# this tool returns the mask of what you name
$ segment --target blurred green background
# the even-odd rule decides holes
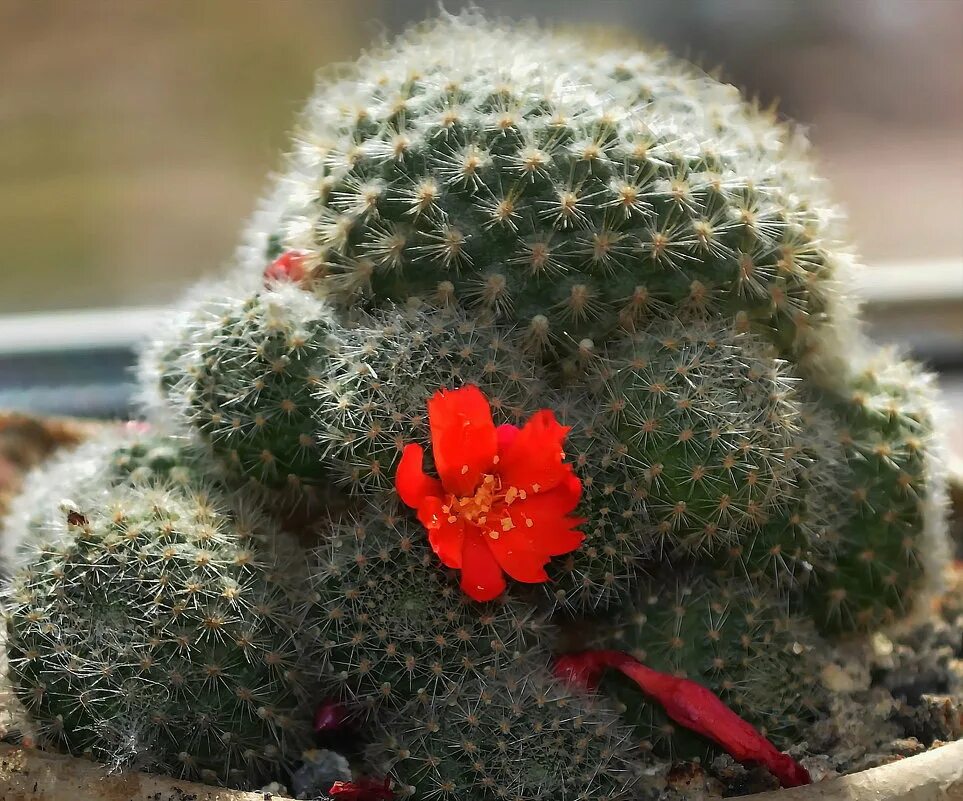
[[[438,6],[431,0],[0,0],[0,312],[164,303],[193,278],[224,263],[286,139],[285,132],[312,85],[314,69],[327,63],[353,59],[366,44],[431,14]],[[613,26],[661,42],[707,66],[725,65],[724,75],[767,101],[779,99],[785,112],[807,123],[836,198],[850,211],[852,231],[867,262],[939,260],[943,270],[963,269],[963,7],[958,0],[656,0],[648,2],[508,0],[479,4],[487,10],[572,25]]]

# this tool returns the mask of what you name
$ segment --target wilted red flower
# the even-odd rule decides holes
[[[786,788],[808,784],[812,781],[807,770],[789,755],[782,753],[754,727],[726,706],[721,699],[707,688],[693,681],[652,670],[627,653],[610,650],[593,650],[566,654],[556,660],[554,670],[557,677],[581,689],[593,691],[598,687],[605,669],[615,669],[634,682],[645,695],[659,703],[671,719],[724,748],[734,759],[744,764],[762,763]]]
[[[549,580],[544,568],[551,557],[568,553],[579,547],[585,536],[575,529],[585,520],[570,516],[578,504],[583,487],[564,457],[562,443],[570,429],[559,424],[551,410],[540,410],[520,429],[511,425],[495,426],[487,399],[477,387],[469,386],[457,390],[437,392],[427,403],[433,456],[439,479],[426,474],[423,469],[423,448],[416,444],[406,445],[396,476],[397,491],[404,503],[417,510],[418,518],[428,530],[430,545],[446,567],[462,570],[461,587],[466,594],[479,602],[494,599],[506,588],[503,572],[519,582],[537,583]]]

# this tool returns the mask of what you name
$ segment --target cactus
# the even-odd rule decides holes
[[[825,507],[826,491],[836,483],[842,458],[827,411],[796,392],[798,381],[786,363],[771,356],[772,347],[754,336],[703,323],[656,325],[626,341],[608,357],[596,359],[587,383],[596,391],[558,404],[575,428],[572,439],[574,462],[590,490],[582,511],[588,521],[589,541],[564,562],[552,591],[557,601],[586,610],[604,608],[622,601],[652,559],[684,556],[745,562],[752,573],[775,584],[796,585],[801,564],[830,549],[828,529],[835,519]]]
[[[181,317],[180,343],[176,338],[148,353],[144,374],[155,383],[154,392],[167,396],[169,405],[198,434],[230,478],[236,482],[300,500],[304,493],[325,484],[327,478],[314,428],[312,392],[322,381],[324,345],[333,323],[327,306],[290,283],[280,282],[239,297],[229,292],[205,300]]]
[[[532,801],[564,798],[574,801],[611,801],[629,799],[637,779],[638,760],[628,730],[600,699],[580,694],[558,683],[543,667],[522,664],[481,682],[471,680],[444,693],[432,695],[422,692],[385,724],[385,732],[372,748],[370,759],[398,777],[400,798],[429,798],[442,800],[504,798]]]
[[[235,787],[258,788],[295,759],[306,742],[309,682],[294,637],[302,606],[286,588],[291,566],[280,560],[276,531],[257,513],[230,512],[215,493],[196,487],[186,490],[120,486],[104,495],[76,499],[75,507],[61,510],[61,535],[16,573],[4,592],[10,680],[17,695],[37,723],[43,739],[73,754],[89,754],[123,768],[140,767]]]
[[[280,248],[303,252],[325,290],[344,304],[402,302],[415,298],[438,304],[455,303],[521,329],[532,354],[572,353],[586,340],[599,347],[622,331],[642,328],[655,316],[711,315],[743,320],[763,331],[785,355],[805,352],[830,311],[837,259],[825,244],[831,230],[793,136],[738,99],[738,93],[663,55],[628,51],[598,52],[581,59],[571,57],[585,48],[577,39],[501,28],[483,33],[479,22],[466,18],[429,28],[361,61],[349,78],[321,88],[306,110],[282,182],[290,203],[266,238],[265,259]]]
[[[812,654],[819,642],[804,617],[787,613],[785,603],[749,588],[742,580],[702,573],[647,580],[637,591],[633,602],[621,611],[618,622],[598,637],[598,646],[628,651],[654,669],[698,681],[716,692],[732,709],[767,733],[777,744],[792,745],[803,735],[805,722],[813,720],[825,702]],[[644,749],[675,759],[711,756],[715,752],[709,743],[673,723],[632,684],[617,674],[606,679],[605,689],[621,702],[626,718],[633,723]]]
[[[533,364],[518,352],[501,328],[444,311],[411,310],[355,315],[342,326],[326,325],[304,340],[310,396],[303,395],[297,407],[305,421],[310,413],[313,419],[297,436],[311,442],[298,483],[322,476],[356,496],[390,489],[403,441],[426,441],[425,402],[437,388],[474,384],[486,392],[499,423],[518,423],[544,389]],[[294,448],[290,429],[274,430],[268,422],[258,430],[258,438],[244,436],[245,425],[232,422],[229,431],[218,409],[225,408],[236,420],[242,413],[270,420],[274,401],[265,393],[242,395],[234,387],[250,385],[250,373],[233,365],[249,365],[261,377],[263,344],[257,334],[267,323],[253,311],[244,315],[245,332],[225,341],[216,327],[186,330],[196,344],[192,356],[167,369],[167,376],[179,369],[183,376],[167,389],[171,400],[199,433],[211,442],[214,453],[259,483],[265,480],[266,466],[279,461],[264,455]],[[626,539],[626,521],[641,510],[641,500],[620,457],[621,444],[613,437],[604,445],[605,432],[578,428],[576,446],[583,450],[578,461],[587,488],[586,515],[593,523],[593,537],[599,542],[598,553],[587,547],[566,567],[554,594],[565,605],[600,607],[610,602],[622,589],[616,578],[625,575],[641,550],[639,539]],[[246,309],[272,308],[271,291],[257,290],[251,299],[234,302]],[[222,363],[230,378],[222,382],[208,377],[212,369],[198,367],[202,361]],[[596,468],[603,463],[611,466],[610,476],[599,475]],[[301,303],[305,292],[285,286]],[[278,383],[283,388],[291,377],[284,370]],[[222,433],[212,433],[212,420],[220,423]],[[200,399],[214,397],[208,385],[220,393],[215,402]],[[232,352],[246,341],[247,354]],[[248,458],[238,457],[241,442]],[[574,422],[578,406],[570,414]]]
[[[339,331],[328,358],[329,370],[314,395],[316,425],[326,464],[330,465],[335,481],[354,495],[369,495],[393,488],[393,476],[405,441],[427,441],[426,401],[440,387],[477,386],[487,393],[499,423],[518,423],[542,387],[533,365],[516,351],[501,329],[451,313],[411,311],[359,316]]]
[[[547,406],[555,410],[561,422],[572,429],[567,439],[566,452],[583,486],[583,499],[576,512],[586,521],[581,527],[586,539],[578,550],[552,562],[548,568],[552,581],[545,585],[548,598],[561,614],[570,617],[596,613],[613,608],[628,600],[629,592],[638,580],[645,558],[654,554],[653,540],[645,534],[641,522],[649,519],[644,500],[645,490],[641,476],[631,463],[624,443],[603,425],[604,410],[598,400],[583,392],[569,392],[546,400]]]
[[[341,522],[327,532],[311,566],[312,606],[308,616],[318,631],[303,635],[317,642],[318,662],[327,666],[327,677],[357,710],[367,713],[403,706],[420,692],[443,693],[471,678],[489,678],[525,655],[549,652],[553,632],[541,614],[526,603],[505,599],[480,606],[467,599],[434,560],[421,531],[393,513],[370,508],[354,519]]]
[[[381,48],[318,90],[302,116],[280,178],[246,233],[229,277],[199,290],[140,358],[141,401],[159,436],[94,444],[33,477],[11,526],[38,534],[6,591],[14,683],[43,730],[69,750],[248,787],[297,756],[305,680],[290,672],[306,660],[311,687],[348,705],[379,764],[415,799],[628,799],[640,765],[654,776],[663,758],[706,756],[713,748],[669,721],[674,709],[614,676],[575,686],[575,654],[590,642],[617,661],[597,662],[598,672],[639,660],[709,703],[721,700],[780,744],[796,743],[832,708],[817,680],[828,637],[868,633],[923,608],[944,551],[941,480],[929,379],[891,354],[873,355],[842,285],[849,262],[799,136],[725,86],[660,53],[591,47],[577,37],[499,24],[468,14],[442,19]],[[783,783],[804,781],[807,772],[768,744],[765,761]],[[213,665],[257,691],[257,700],[226,701]],[[144,692],[140,653],[153,653],[159,674],[164,693]],[[295,568],[282,526],[310,547],[305,570]],[[214,597],[211,583],[229,580],[255,598]],[[211,610],[223,610],[231,635],[210,634]],[[169,638],[182,633],[194,647],[180,651]]]
[[[446,314],[396,313],[365,315],[338,325],[327,306],[291,283],[278,283],[239,297],[233,294],[205,303],[181,330],[182,344],[169,344],[148,353],[145,375],[203,441],[235,481],[246,482],[268,490],[301,489],[339,483],[355,494],[387,489],[400,452],[398,439],[423,425],[425,401],[437,387],[473,383],[489,390],[504,421],[515,420],[538,386],[533,366],[515,352],[499,329]]]
[[[832,550],[814,563],[816,578],[807,595],[818,621],[830,631],[873,630],[905,616],[914,606],[914,601],[927,590],[927,576],[937,578],[949,555],[943,522],[945,501],[942,476],[934,455],[932,379],[912,365],[895,363],[892,354],[884,353],[868,358],[845,392],[836,393],[825,399],[841,420],[837,434],[847,462],[838,503],[847,511],[832,535]]]
[[[46,547],[63,535],[63,510],[76,507],[75,498],[91,498],[105,495],[114,487],[131,483],[169,487],[187,487],[193,482],[207,480],[208,466],[199,460],[185,438],[133,424],[123,427],[112,427],[71,450],[38,467],[29,474],[4,523],[4,563],[9,566],[19,564],[34,547]]]
[[[794,441],[794,484],[779,508],[757,527],[715,557],[715,562],[724,568],[728,564],[737,563],[755,585],[765,584],[779,592],[816,582],[814,564],[830,565],[838,537],[836,533],[845,516],[846,504],[840,491],[845,479],[845,455],[838,437],[838,421],[829,409],[802,393],[799,409],[799,430]]]
[[[651,516],[652,538],[660,550],[710,551],[739,541],[788,504],[796,487],[797,451],[804,432],[800,432],[800,413],[787,366],[772,358],[763,344],[752,337],[734,334],[718,327],[672,325],[653,328],[633,339],[605,365],[605,410],[610,428],[616,432],[634,465],[644,478],[646,508]]]

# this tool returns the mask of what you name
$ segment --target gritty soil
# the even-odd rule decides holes
[[[963,737],[963,563],[958,562],[947,570],[947,592],[934,603],[932,616],[898,634],[874,636],[868,644],[841,646],[823,669],[822,681],[832,692],[831,715],[810,727],[808,738],[790,751],[810,772],[815,781],[867,769],[903,759]],[[777,788],[769,774],[744,768],[725,756],[712,762],[704,771],[704,795],[739,795]],[[671,790],[664,797],[668,799],[679,794]]]

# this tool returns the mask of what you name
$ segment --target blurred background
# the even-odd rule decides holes
[[[286,139],[286,130],[311,88],[316,67],[354,58],[367,44],[428,16],[439,6],[432,0],[0,0],[0,394],[0,406],[29,406],[46,411],[122,412],[126,397],[115,385],[130,359],[130,343],[154,318],[139,308],[165,305],[197,276],[223,265]],[[571,26],[615,27],[666,46],[710,69],[721,66],[724,78],[806,124],[835,197],[849,213],[851,234],[869,269],[863,283],[875,325],[944,371],[957,408],[963,409],[963,293],[963,0],[493,0],[477,3],[484,10]],[[444,7],[454,11],[466,3],[447,0]]]

